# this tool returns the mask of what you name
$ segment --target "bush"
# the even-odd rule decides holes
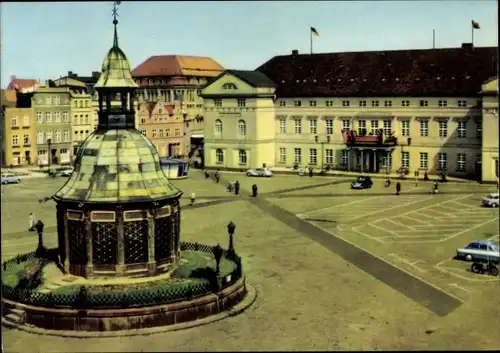
[[[28,289],[29,290],[37,288],[41,284],[42,280],[42,270],[46,262],[42,259],[37,259],[26,264],[19,274],[19,282],[17,286],[20,289],[24,290]]]

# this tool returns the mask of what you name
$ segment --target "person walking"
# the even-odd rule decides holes
[[[256,184],[253,184],[252,187],[252,196],[255,197],[257,196],[258,189]]]
[[[209,179],[210,175],[208,171],[206,169],[204,172],[206,180],[207,179]]]
[[[35,231],[34,226],[35,222],[34,221],[34,217],[33,213],[30,213],[29,218],[29,231]]]
[[[313,177],[313,168],[311,167],[309,167],[309,176],[310,178]]]
[[[401,186],[400,182],[397,182],[396,187],[396,195],[400,195],[401,190]]]
[[[236,181],[234,185],[235,196],[236,195],[240,194],[239,193],[240,186],[239,181]]]
[[[219,183],[220,179],[219,171],[218,170],[216,171],[214,176],[215,176],[216,183]]]
[[[191,204],[191,206],[193,206],[195,202],[196,198],[195,192],[192,192],[190,200]]]

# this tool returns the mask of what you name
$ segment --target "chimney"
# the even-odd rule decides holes
[[[297,49],[293,49],[295,50],[292,50],[292,56],[296,56],[299,55],[299,51]]]
[[[464,49],[469,49],[473,48],[473,43],[462,43],[462,46],[460,46]]]
[[[100,72],[96,71],[93,71],[92,73],[92,77],[94,78],[98,78],[100,76]]]

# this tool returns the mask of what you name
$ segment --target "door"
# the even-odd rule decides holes
[[[168,145],[168,156],[172,156],[173,148],[172,144],[170,142]]]

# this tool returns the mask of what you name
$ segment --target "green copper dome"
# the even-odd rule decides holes
[[[97,88],[115,88],[132,87],[137,88],[139,87],[135,82],[132,76],[130,63],[123,51],[119,48],[116,28],[115,24],[114,40],[113,47],[108,52],[104,59],[102,66],[102,72],[98,80],[94,87]]]
[[[150,141],[136,129],[113,129],[111,130],[98,130],[88,137],[80,148],[75,162],[74,171],[67,182],[53,197],[57,201],[71,201],[89,203],[113,203],[148,202],[177,197],[181,196],[182,192],[173,186],[168,180],[160,166],[158,153]]]

